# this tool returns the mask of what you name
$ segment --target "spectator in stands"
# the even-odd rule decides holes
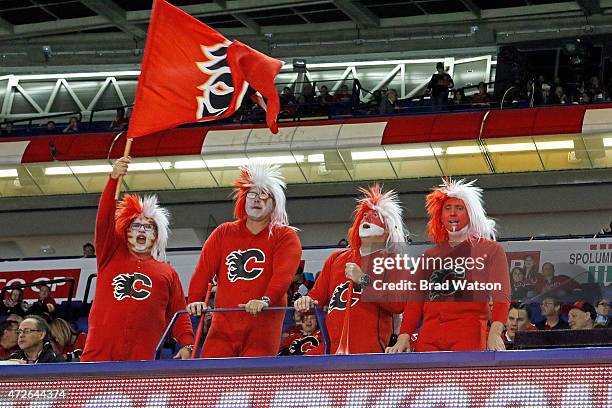
[[[541,313],[545,320],[540,323],[535,324],[539,330],[550,330],[569,329],[569,325],[567,323],[560,319],[561,307],[561,303],[558,299],[549,296],[544,298],[541,304]]]
[[[24,319],[24,317],[16,314],[11,314],[7,315],[5,320],[10,321],[14,321],[18,323],[19,325]]]
[[[126,111],[124,107],[120,107],[116,109],[116,116],[115,120],[111,123],[110,128],[112,130],[120,131],[122,130],[126,130],[128,126],[129,122],[129,118],[126,115]]]
[[[590,91],[586,90],[585,90],[581,92],[579,102],[581,104],[590,104],[592,101],[593,100],[593,96]]]
[[[18,322],[11,320],[5,320],[0,323],[0,359],[6,359],[9,355],[18,350],[17,341],[18,337],[17,332],[19,326]]]
[[[5,299],[0,306],[1,310],[0,314],[15,314],[21,316],[25,316],[29,306],[23,299],[23,290],[18,288],[12,289],[7,299]]]
[[[595,76],[592,76],[587,87],[588,92],[592,95],[592,100],[595,102],[601,102],[607,99],[608,97],[606,88],[600,82],[599,77]]]
[[[555,268],[553,264],[549,262],[545,262],[542,266],[542,278],[538,283],[536,288],[539,294],[550,295],[557,297],[561,297],[571,292],[579,287],[579,284],[573,279],[564,275],[555,276]]]
[[[18,336],[18,345],[20,349],[9,356],[9,359],[16,360],[23,364],[53,363],[64,361],[63,357],[53,350],[50,340],[50,329],[46,322],[39,316],[27,316],[25,320],[21,323],[17,332]]]
[[[327,85],[322,85],[319,89],[319,94],[316,98],[316,102],[319,104],[319,108],[320,114],[328,115],[331,113],[329,104],[333,102],[333,97],[329,93]]]
[[[369,115],[378,115],[380,111],[380,107],[382,100],[382,94],[381,90],[377,90],[372,93],[372,96],[368,102],[366,106],[368,116]]]
[[[605,227],[600,230],[597,235],[598,236],[608,236],[612,235],[612,221],[610,221],[610,223],[608,227]]]
[[[597,317],[594,323],[600,327],[610,327],[610,302],[607,298],[602,298],[595,303],[596,307]]]
[[[297,99],[298,105],[298,114],[301,116],[310,115],[316,112],[316,108],[315,104],[316,102],[312,86],[309,84],[304,84],[302,88],[302,92]]]
[[[95,253],[95,248],[92,243],[88,242],[89,243],[84,244],[82,248],[83,250],[83,257],[86,258],[93,258],[96,256]]]
[[[502,334],[502,338],[505,344],[507,349],[512,349],[516,333],[519,331],[529,331],[536,330],[536,328],[531,322],[531,311],[527,304],[512,304],[510,307],[506,324],[506,328]]]
[[[72,324],[61,318],[55,318],[50,325],[50,332],[55,351],[63,356],[68,361],[79,361],[85,345],[87,335],[84,333],[74,328]]]
[[[565,93],[564,88],[560,85],[559,85],[555,87],[555,93],[550,96],[549,100],[549,104],[564,104],[568,103],[568,98],[566,94]]]
[[[45,128],[45,132],[48,134],[55,134],[58,132],[56,128],[56,123],[52,120],[50,120],[46,123]]]
[[[51,295],[51,290],[49,286],[45,285],[41,285],[36,287],[39,292],[39,296],[38,300],[31,305],[28,311],[29,314],[38,315],[43,317],[48,321],[52,320],[51,316],[55,311],[57,304],[55,300]]]
[[[587,302],[582,301],[578,301],[573,304],[570,311],[569,310],[568,319],[569,327],[573,330],[578,330],[593,329],[597,313],[593,305]]]
[[[472,106],[490,106],[491,98],[487,92],[487,85],[483,82],[478,83],[478,93],[472,96],[471,101]]]
[[[436,73],[432,75],[430,82],[428,83],[426,93],[431,95],[432,110],[437,111],[443,110],[447,105],[449,90],[454,87],[454,83],[450,75],[445,72],[443,61],[436,64]]]
[[[465,95],[465,93],[463,89],[458,89],[453,92],[453,100],[454,108],[457,109],[465,109],[467,104],[467,99]]]
[[[396,103],[398,98],[397,91],[393,89],[387,90],[387,92],[380,105],[379,113],[382,115],[394,114],[397,107]]]
[[[352,94],[347,85],[343,83],[334,95],[334,102],[337,104],[334,108],[334,113],[342,115],[351,114],[351,110]]]
[[[324,353],[322,336],[318,326],[315,313],[312,309],[304,313],[299,323],[300,329],[299,331],[292,333],[285,337],[279,349],[279,355],[289,355],[322,354]]]
[[[527,297],[527,292],[528,290],[524,280],[525,276],[525,270],[520,267],[514,267],[511,272],[511,277],[512,291],[511,300],[521,300]]]
[[[540,280],[542,279],[538,272],[538,264],[537,266],[534,256],[528,255],[524,258],[525,280],[525,285],[537,285]]]
[[[63,129],[63,133],[75,133],[79,132],[79,121],[77,117],[73,116],[69,118],[69,120],[68,124],[64,130]]]
[[[348,247],[349,245],[349,243],[347,239],[345,238],[343,238],[338,241],[337,246],[342,247]]]

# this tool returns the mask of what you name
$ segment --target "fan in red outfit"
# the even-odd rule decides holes
[[[370,286],[375,274],[367,266],[372,264],[373,257],[388,256],[397,244],[405,242],[405,235],[402,220],[402,211],[397,194],[393,190],[383,193],[380,186],[376,184],[367,190],[359,189],[365,196],[359,199],[354,215],[354,221],[349,233],[350,249],[334,252],[327,260],[313,288],[307,295],[296,300],[295,304],[296,310],[307,310],[315,305],[322,306],[328,304],[328,315],[326,321],[331,343],[331,351],[336,352],[340,344],[347,301],[346,297],[350,278],[354,283],[353,295],[350,314],[348,351],[353,354],[360,353],[380,353],[385,351],[393,331],[393,314],[402,312],[404,304],[400,302],[366,300],[363,295],[366,287]]]
[[[449,179],[427,196],[427,211],[430,218],[428,226],[430,237],[437,245],[425,251],[424,259],[431,263],[440,259],[448,259],[452,262],[450,267],[417,268],[416,275],[434,284],[427,292],[423,301],[412,301],[406,304],[400,335],[396,344],[389,348],[389,352],[407,351],[411,349],[410,335],[414,334],[421,319],[422,323],[414,349],[420,351],[505,350],[501,336],[507,316],[510,297],[510,285],[506,256],[501,246],[495,240],[495,222],[487,217],[482,202],[482,189],[474,186],[474,182],[454,181]],[[500,284],[496,288],[489,290],[478,289],[460,290],[454,284],[465,283],[481,283]],[[493,300],[492,320],[490,330],[487,337],[487,322],[489,318],[489,300]],[[447,291],[439,284],[448,280],[452,283]],[[464,268],[458,267],[460,261]]]
[[[122,157],[115,162],[112,172],[100,199],[96,223],[95,239],[98,273],[95,296],[89,319],[89,330],[81,361],[150,360],[163,333],[173,315],[186,307],[184,294],[178,274],[165,260],[169,226],[169,213],[158,205],[156,196],[125,195],[117,210],[115,196],[119,176],[127,174],[130,157]],[[189,358],[194,338],[189,317],[183,313],[173,328],[173,335],[183,347],[177,352],[176,358]]]
[[[203,346],[202,357],[275,356],[279,349],[284,315],[284,311],[261,311],[268,306],[287,306],[286,294],[301,260],[301,243],[294,229],[289,226],[285,207],[284,182],[278,166],[252,162],[242,168],[240,178],[234,182],[235,202],[234,215],[237,221],[222,223],[205,242],[201,255],[190,283],[188,312],[198,316],[208,307],[203,301],[208,283],[216,276],[218,283],[214,307],[227,308],[244,307],[246,312],[222,312],[213,314],[212,324]]]
[[[290,333],[287,337],[283,339],[278,355],[311,355],[324,354],[323,339],[321,333],[318,327],[316,316],[314,310],[309,310],[303,314],[299,323],[300,330],[295,332]]]

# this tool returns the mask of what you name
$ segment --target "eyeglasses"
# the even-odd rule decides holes
[[[131,222],[130,227],[133,230],[139,230],[143,227],[145,231],[151,231],[155,229],[155,225],[153,224],[132,223]]]
[[[31,329],[28,328],[24,329],[19,329],[16,331],[18,335],[21,335],[22,333],[27,335],[33,332],[42,332],[42,330],[35,329]]]
[[[597,305],[599,306],[603,306],[601,307],[609,308],[610,306],[610,304],[608,303],[602,302]]]
[[[263,200],[265,200],[271,197],[271,196],[268,192],[264,191],[259,192],[259,193],[252,191],[251,191],[246,194],[246,197],[250,199],[254,199],[258,197]]]

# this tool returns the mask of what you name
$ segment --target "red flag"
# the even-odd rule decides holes
[[[352,304],[353,292],[353,281],[349,279],[348,284],[346,306],[344,317],[343,325],[338,347],[335,354],[350,354],[349,344],[350,340],[349,334],[350,330],[350,317]]]
[[[148,34],[134,106],[127,136],[132,138],[175,127],[185,123],[215,120],[230,116],[239,108],[249,85],[267,98],[267,125],[273,133],[277,133],[276,119],[279,109],[279,98],[273,81],[282,67],[282,62],[267,56],[237,41],[231,42],[213,29],[163,0],[155,0],[152,11]]]

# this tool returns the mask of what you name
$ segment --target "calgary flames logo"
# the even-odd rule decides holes
[[[345,282],[335,288],[330,301],[328,310],[328,314],[335,310],[346,310],[348,290],[349,283]],[[353,306],[359,301],[362,291],[361,287],[357,287],[353,286],[353,295],[352,299],[351,306]]]
[[[228,268],[228,278],[231,282],[235,282],[238,280],[252,280],[257,278],[263,271],[263,264],[265,261],[265,254],[260,250],[256,248],[252,248],[243,251],[241,250],[232,251],[226,258],[226,264]],[[261,264],[262,267],[254,267],[254,265],[246,265],[250,262]]]
[[[316,336],[307,336],[300,339],[293,341],[289,348],[289,355],[302,355],[306,354],[309,350],[314,349],[319,346],[320,342]]]
[[[115,298],[120,301],[126,298],[132,298],[136,300],[144,300],[150,296],[151,292],[144,287],[152,289],[152,280],[147,275],[140,273],[135,273],[133,274],[120,274],[115,277],[112,282],[114,289],[113,293]],[[136,285],[138,283],[141,288],[137,290]]]
[[[202,52],[207,59],[205,62],[195,62],[200,70],[209,76],[208,80],[197,88],[202,91],[202,96],[197,96],[198,107],[196,115],[197,120],[212,116],[222,116],[229,108],[233,99],[235,90],[231,72],[227,59],[227,54],[230,41],[210,46],[201,45]],[[243,97],[248,88],[248,82],[242,82],[240,91],[234,106],[240,106]]]

